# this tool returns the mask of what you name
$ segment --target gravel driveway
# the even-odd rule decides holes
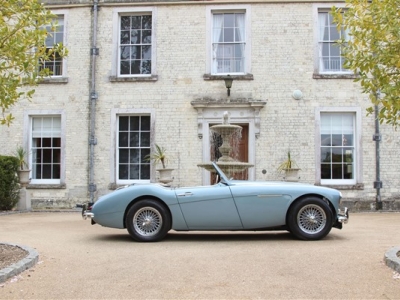
[[[400,213],[363,213],[353,214],[343,230],[333,229],[325,240],[313,242],[295,240],[288,232],[246,233],[203,233],[181,233],[171,232],[164,241],[157,243],[134,243],[125,230],[104,228],[82,220],[79,213],[25,213],[0,216],[0,242],[30,246],[39,253],[39,262],[32,268],[0,285],[0,299],[197,299],[391,299],[400,299],[400,280],[398,275],[383,263],[383,256],[389,248],[400,245]]]

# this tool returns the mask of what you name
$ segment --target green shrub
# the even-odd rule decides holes
[[[19,182],[17,174],[18,166],[18,159],[13,156],[0,156],[0,210],[9,210],[13,209],[18,202],[19,198]]]

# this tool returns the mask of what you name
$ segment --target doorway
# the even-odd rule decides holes
[[[241,137],[236,143],[231,140],[231,146],[237,150],[231,152],[229,156],[236,160],[242,162],[249,162],[249,153],[248,149],[249,141],[249,124],[232,124],[235,125],[240,125],[242,128],[241,133]],[[218,148],[222,143],[221,137],[214,133],[214,136],[211,137],[210,146],[210,155],[211,161],[217,160],[221,155]],[[245,171],[238,172],[231,174],[231,178],[238,180],[248,180],[248,169],[244,170]],[[212,172],[210,177],[211,183],[216,183],[216,174]],[[210,124],[210,128],[214,124]]]

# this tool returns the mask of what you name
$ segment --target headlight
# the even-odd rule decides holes
[[[339,192],[339,206],[341,204],[342,200],[342,194],[343,193]]]

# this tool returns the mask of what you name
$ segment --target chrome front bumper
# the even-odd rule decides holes
[[[349,214],[348,209],[346,206],[343,210],[339,209],[338,208],[337,221],[340,223],[344,224],[348,223],[349,218]]]
[[[91,211],[91,207],[93,206],[93,203],[89,203],[85,204],[77,204],[76,207],[82,209],[82,218],[85,220],[89,218],[92,220],[92,225],[93,223],[93,219],[94,215]]]

